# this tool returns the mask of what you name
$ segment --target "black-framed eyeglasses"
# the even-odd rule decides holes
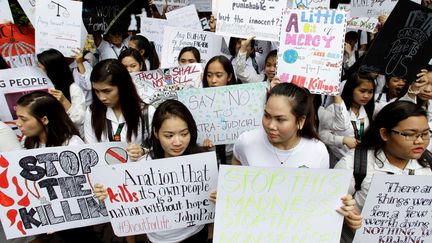
[[[402,136],[408,141],[416,141],[420,136],[422,139],[423,140],[430,140],[431,134],[431,130],[425,131],[427,132],[417,133],[408,133],[395,130],[392,129],[391,131],[397,134]]]

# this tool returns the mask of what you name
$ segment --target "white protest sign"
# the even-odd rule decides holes
[[[0,185],[2,197],[0,211],[0,216],[4,230],[8,239],[98,224],[109,222],[108,215],[105,206],[94,197],[92,183],[88,175],[94,170],[95,166],[106,165],[120,161],[127,162],[126,143],[100,143],[75,146],[53,147],[1,153],[0,159],[0,168],[1,172]]]
[[[326,9],[330,8],[330,0],[293,0],[293,8],[307,9],[320,8],[324,8],[322,9],[328,8]]]
[[[194,4],[199,12],[211,12],[212,10],[212,0],[190,0],[191,4]]]
[[[144,36],[149,39],[149,40],[154,42],[156,51],[158,53],[159,59],[162,55],[162,47],[164,30],[164,26],[168,26],[168,22],[166,19],[162,19],[152,18],[141,17],[141,20],[140,35]]]
[[[374,17],[376,18],[380,16],[380,15],[384,15],[389,16],[393,9],[396,5],[398,1],[399,0],[378,0],[380,1],[374,0],[352,0],[351,3],[350,17]],[[419,4],[421,3],[421,0],[410,0]]]
[[[270,1],[254,0],[247,2],[240,0],[230,0],[228,1],[221,2],[217,5],[218,11],[216,16],[217,20],[216,29],[216,34],[224,36],[230,36],[243,38],[247,38],[251,36],[255,36],[259,40],[278,41],[281,21],[281,10],[291,5],[287,0],[275,1]]]
[[[157,106],[164,101],[168,99],[177,99],[177,95],[176,91],[191,88],[198,88],[202,87],[202,80],[203,68],[201,64],[197,63],[182,66],[162,69],[132,73],[131,75],[137,89],[138,94],[145,103]]]
[[[191,112],[197,124],[198,132],[198,142],[202,143],[205,138],[210,139],[215,145],[222,144],[231,144],[235,142],[241,133],[260,127],[266,95],[266,88],[264,82],[257,83],[236,85],[230,85],[221,87],[198,89],[191,89],[179,91],[178,96],[179,101],[186,105]]]
[[[114,233],[118,236],[134,235],[187,227],[214,222],[214,204],[209,201],[210,193],[216,189],[217,179],[217,162],[215,152],[202,153],[149,161],[142,160],[135,163],[131,163],[95,168],[91,176],[95,177],[94,181],[102,184],[107,188],[108,196],[105,201]]]
[[[183,27],[181,28],[197,30],[202,30],[202,26],[200,21],[194,4],[188,6],[179,8],[169,12],[165,14],[170,26]]]
[[[206,64],[208,60],[217,55],[221,55],[222,37],[214,34],[214,33],[206,31],[196,31],[192,30],[180,29],[176,27],[172,27],[166,26],[164,32],[161,63],[161,67],[171,67],[179,65],[178,58],[179,53],[182,48],[187,46],[191,46],[196,47],[199,51],[202,59],[197,61],[200,62],[204,65]]]
[[[35,25],[35,18],[36,4],[36,0],[17,0],[21,7],[25,13],[30,22],[34,25]]]
[[[152,3],[158,6],[168,5],[169,6],[186,6],[190,4],[190,0],[153,0]]]
[[[36,90],[41,90],[48,91],[48,89],[54,87],[48,77],[39,68],[33,67],[19,67],[21,68],[8,69],[0,70],[0,102],[2,109],[0,109],[0,121],[11,121],[17,119],[16,114],[16,103],[19,98],[25,94],[29,93]]]
[[[14,23],[14,21],[9,4],[8,0],[0,0],[0,24],[10,23]]]
[[[36,52],[39,53],[47,49],[53,48],[59,50],[66,58],[75,55],[72,51],[73,49],[77,48],[81,49],[83,47],[82,38],[82,30],[81,32],[82,24],[82,2],[65,0],[58,0],[54,1],[46,0],[37,0],[36,7],[35,35],[36,39]]]
[[[356,29],[368,32],[374,32],[376,27],[378,24],[379,23],[378,18],[372,17],[353,17],[347,20],[347,27],[350,28]]]
[[[375,174],[372,180],[362,212],[364,222],[361,229],[357,229],[353,243],[359,243],[368,242],[372,243],[387,242],[432,242],[432,213],[431,209],[432,201],[432,176],[426,176],[388,175],[381,174]]]
[[[288,9],[283,14],[281,29],[280,44],[278,51],[278,59],[277,72],[282,82],[291,82],[301,87],[307,88],[310,92],[329,95],[335,95],[339,93],[340,76],[342,67],[346,21],[346,12],[338,10],[326,10],[316,9],[312,10]]]
[[[340,239],[343,216],[334,211],[342,205],[340,198],[347,193],[349,183],[352,176],[352,172],[345,170],[305,169],[291,169],[283,167],[261,167],[220,165],[217,193],[216,213],[213,242],[217,243],[232,242],[230,243],[245,242],[302,242],[309,243],[326,242],[339,243]]]
[[[22,26],[14,24],[0,24],[0,52],[2,56],[11,68],[21,67],[26,66],[36,66],[35,49],[35,38],[34,40],[35,31],[31,25],[27,26]]]

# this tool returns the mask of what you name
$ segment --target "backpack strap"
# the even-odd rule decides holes
[[[354,171],[353,173],[355,181],[355,191],[359,191],[361,189],[361,185],[363,181],[366,176],[367,168],[367,148],[365,148],[361,146],[357,146],[355,149],[354,154]]]

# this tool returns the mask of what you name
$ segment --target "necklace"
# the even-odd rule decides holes
[[[283,160],[279,158],[278,154],[277,153],[276,149],[273,145],[274,152],[276,157],[282,166],[285,162],[287,162],[289,158],[290,158],[293,153],[293,152],[290,153],[287,158]]]

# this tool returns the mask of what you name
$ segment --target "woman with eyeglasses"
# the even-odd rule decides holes
[[[366,175],[361,183],[356,184],[354,175],[348,193],[353,195],[360,210],[363,208],[371,183],[374,174],[419,175],[432,175],[431,159],[430,152],[426,150],[430,140],[430,129],[428,123],[427,114],[424,109],[409,101],[397,101],[389,104],[380,111],[371,125],[362,142],[361,146],[367,150],[366,162]],[[354,164],[362,161],[355,161],[353,154],[349,154],[341,159],[335,166],[336,169],[349,169],[354,171]],[[346,238],[353,237],[346,229],[343,234],[344,242],[352,242]]]

